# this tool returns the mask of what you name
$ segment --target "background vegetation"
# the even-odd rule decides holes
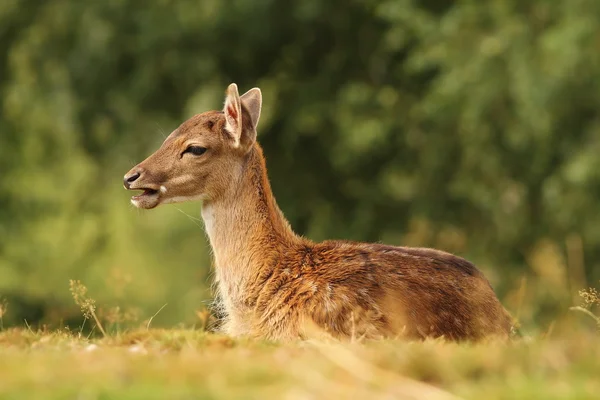
[[[133,209],[121,184],[123,174],[162,143],[163,137],[193,114],[221,107],[226,84],[236,81],[242,91],[259,85],[265,102],[259,131],[277,200],[297,231],[313,239],[338,238],[435,247],[463,255],[486,272],[507,308],[518,317],[527,333],[545,332],[573,306],[579,304],[578,291],[600,280],[600,113],[600,2],[593,0],[502,0],[449,2],[438,0],[305,0],[298,2],[267,0],[104,0],[5,0],[0,3],[0,293],[4,327],[23,324],[80,325],[82,316],[69,291],[69,279],[84,281],[105,318],[120,305],[121,321],[147,319],[163,306],[153,325],[198,324],[197,310],[211,297],[209,248],[198,221],[199,205],[165,206],[147,213]]]

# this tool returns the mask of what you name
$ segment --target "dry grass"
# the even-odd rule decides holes
[[[582,306],[576,306],[570,308],[571,310],[581,312],[592,318],[596,323],[597,328],[600,333],[600,315],[596,315],[593,311],[598,308],[600,308],[600,293],[597,289],[590,287],[590,288],[579,291],[579,295],[582,300]]]
[[[210,324],[210,312],[198,311],[199,329],[150,329],[152,320],[164,307],[137,329],[120,331],[119,323],[133,319],[117,308],[109,313],[97,313],[95,301],[89,297],[83,283],[72,281],[71,290],[75,302],[102,337],[88,337],[79,331],[35,331],[31,329],[0,329],[0,399],[244,399],[341,399],[345,398],[394,399],[597,399],[600,395],[600,337],[592,321],[598,322],[597,309],[600,304],[598,292],[591,288],[580,293],[582,306],[564,317],[539,336],[517,339],[509,343],[493,342],[477,344],[449,343],[439,340],[412,342],[397,340],[355,343],[312,341],[283,344],[249,340],[236,340],[204,331]],[[8,307],[4,301],[0,306],[0,322]],[[101,326],[104,321],[110,329]]]
[[[0,332],[0,398],[21,399],[118,399],[258,398],[297,399],[330,398],[418,399],[484,398],[489,399],[531,399],[598,398],[600,391],[600,340],[593,330],[583,330],[552,338],[472,345],[431,341],[416,343],[397,341],[346,344],[314,342],[279,344],[229,338],[194,330],[139,330],[97,339],[89,339],[71,332],[35,332],[24,329],[13,329]]]
[[[598,314],[600,299],[597,290],[590,288],[579,293],[581,305],[536,336],[517,339],[510,342],[466,343],[450,343],[439,340],[412,342],[397,340],[355,343],[311,341],[282,344],[245,339],[237,340],[206,332],[212,315],[206,310],[197,312],[200,329],[150,329],[152,320],[164,306],[149,319],[141,322],[116,308],[110,312],[97,312],[94,300],[87,295],[87,287],[73,280],[71,290],[75,302],[100,337],[89,337],[78,331],[37,331],[22,328],[0,329],[0,399],[292,399],[468,399],[600,399],[600,324]],[[121,331],[119,323],[133,320],[141,328]],[[0,302],[0,323],[8,308],[6,302]]]

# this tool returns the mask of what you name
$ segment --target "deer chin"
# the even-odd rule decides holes
[[[136,208],[150,209],[154,208],[159,205],[160,201],[160,191],[158,190],[147,188],[138,188],[137,190],[143,190],[142,194],[131,196],[131,202]]]

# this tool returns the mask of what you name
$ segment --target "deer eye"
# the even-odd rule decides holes
[[[207,148],[199,146],[190,146],[181,154],[190,153],[196,156],[199,156],[205,153],[207,149]]]

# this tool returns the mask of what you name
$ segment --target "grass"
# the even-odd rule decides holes
[[[519,338],[508,342],[454,343],[437,340],[414,342],[396,340],[344,343],[329,341],[299,341],[291,343],[275,343],[246,339],[235,339],[207,332],[211,316],[207,310],[198,311],[199,329],[151,329],[152,320],[165,306],[133,330],[120,330],[120,323],[133,320],[117,308],[109,313],[101,313],[81,282],[70,281],[71,294],[86,320],[92,324],[90,336],[83,334],[83,330],[34,330],[29,327],[4,329],[1,321],[8,308],[6,301],[0,302],[0,399],[321,399],[481,399],[598,399],[600,394],[600,318],[596,311],[600,304],[600,295],[593,287],[579,292],[583,304],[556,322],[541,336]]]
[[[179,330],[143,329],[92,339],[69,331],[37,332],[26,329],[11,329],[0,332],[0,399],[7,399],[258,399],[370,398],[379,399],[457,399],[597,399],[600,393],[600,338],[591,330],[583,330],[549,337],[503,343],[459,344],[434,340],[422,342],[387,341],[360,343],[301,342],[282,344],[233,339],[197,330]]]

